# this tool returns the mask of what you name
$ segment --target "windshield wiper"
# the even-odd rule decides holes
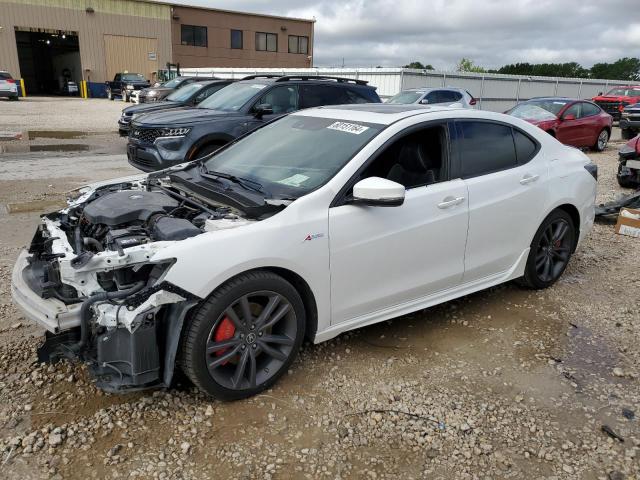
[[[260,193],[264,194],[265,193],[262,185],[258,182],[245,178],[236,176],[222,172],[208,170],[203,163],[200,167],[200,172],[202,176],[215,180],[219,181],[219,178],[223,178],[239,185],[246,189],[254,191]]]

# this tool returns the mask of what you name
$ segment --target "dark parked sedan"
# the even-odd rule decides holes
[[[546,97],[544,98],[535,98],[517,105],[506,113],[525,120],[539,127],[565,144],[580,148],[585,147],[600,151],[605,149],[611,134],[613,118],[593,102],[584,100],[560,97]]]
[[[121,135],[126,136],[130,129],[130,124],[134,116],[184,107],[195,106],[216,92],[233,82],[233,80],[228,79],[226,80],[208,80],[191,83],[185,87],[175,91],[169,94],[164,101],[130,106],[123,109],[121,117],[118,122],[119,132]]]
[[[159,85],[147,88],[140,91],[138,98],[139,103],[148,103],[160,101],[164,99],[174,91],[199,80],[197,77],[179,76]]]

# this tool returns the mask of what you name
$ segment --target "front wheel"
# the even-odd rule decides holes
[[[599,152],[604,151],[608,143],[609,139],[609,134],[608,130],[604,129],[599,133],[595,144],[593,147],[594,150]]]
[[[122,89],[121,98],[123,102],[128,102],[129,100],[127,93],[124,89],[123,91]]]
[[[107,99],[111,101],[115,100],[114,99],[111,89],[108,89],[107,92]]]
[[[545,219],[534,236],[525,269],[525,275],[518,281],[521,285],[535,289],[542,289],[553,285],[560,277],[568,265],[576,240],[576,229],[569,214],[562,210],[555,210]]]
[[[234,400],[252,396],[270,387],[279,377],[285,373],[295,358],[303,340],[306,320],[303,302],[295,288],[280,276],[267,271],[258,271],[242,274],[229,281],[208,297],[190,319],[183,333],[181,356],[181,365],[188,378],[205,393],[223,400]]]

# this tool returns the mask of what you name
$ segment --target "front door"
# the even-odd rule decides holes
[[[253,116],[246,122],[246,131],[250,131],[276,118],[295,111],[299,109],[299,100],[298,87],[295,85],[280,85],[269,89],[253,106],[250,114],[253,115],[257,106],[262,105],[270,105],[273,111],[273,114],[264,115],[260,118]]]
[[[468,216],[466,185],[461,179],[448,180],[447,160],[448,155],[446,127],[438,126],[419,130],[396,141],[387,148],[358,176],[358,180],[372,176],[384,177],[405,185],[406,191],[404,204],[397,207],[378,207],[344,204],[329,208],[329,218],[332,324],[352,320],[423,299],[433,294],[460,285],[464,270],[464,252],[467,234]]]

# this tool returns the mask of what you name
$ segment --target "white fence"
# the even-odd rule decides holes
[[[421,87],[438,87],[447,86],[464,88],[479,100],[479,107],[486,110],[499,111],[507,110],[519,101],[541,96],[562,96],[578,98],[591,98],[601,92],[605,92],[616,85],[629,85],[629,82],[609,80],[544,77],[535,77],[512,75],[453,72],[394,68],[358,68],[354,69],[342,68],[278,69],[261,68],[257,69],[247,68],[182,68],[180,74],[225,78],[241,78],[248,75],[259,74],[298,75],[314,75],[335,76],[365,80],[371,85],[377,87],[378,94],[383,98],[391,97],[403,89]]]

